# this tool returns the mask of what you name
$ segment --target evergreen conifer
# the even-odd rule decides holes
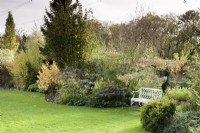
[[[84,14],[82,10],[82,6],[79,2],[78,0],[74,3],[72,3],[72,0],[52,0],[50,3],[50,11],[46,11],[46,15],[44,18],[44,22],[45,22],[41,29],[44,35],[46,40],[46,44],[44,48],[45,49],[42,49],[43,54],[46,55],[47,59],[56,61],[58,65],[61,69],[65,68],[66,66],[75,67],[80,67],[82,64],[85,58],[85,50],[88,44],[87,42],[88,40],[88,20],[87,13]]]
[[[16,36],[15,25],[13,17],[11,12],[8,12],[8,18],[6,20],[6,25],[4,39],[2,48],[5,49],[13,50],[16,51],[17,49],[18,43],[17,45]]]

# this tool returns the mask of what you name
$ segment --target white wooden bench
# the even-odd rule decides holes
[[[133,103],[140,103],[138,104],[142,103],[146,103],[152,100],[155,100],[161,98],[162,96],[163,91],[161,89],[149,88],[141,88],[137,91],[134,91],[132,92],[133,96],[133,98],[132,96],[130,103],[132,107]],[[139,93],[139,97],[137,98],[135,98],[135,94],[138,93]]]

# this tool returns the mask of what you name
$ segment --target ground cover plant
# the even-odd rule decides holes
[[[26,133],[35,133],[33,132],[41,133],[94,133],[145,133],[140,122],[140,112],[138,108],[118,108],[100,109],[85,107],[80,107],[59,105],[51,103],[45,102],[43,94],[39,93],[26,92],[20,91],[4,90],[0,90],[0,133]]]

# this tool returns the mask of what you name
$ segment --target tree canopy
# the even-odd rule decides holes
[[[69,66],[78,67],[82,65],[80,64],[84,61],[85,55],[84,51],[87,46],[88,36],[88,28],[87,23],[88,25],[88,20],[87,13],[84,14],[82,10],[82,6],[79,2],[78,0],[74,3],[72,3],[72,0],[52,0],[50,3],[50,11],[46,11],[46,15],[44,18],[45,23],[44,24],[41,29],[45,37],[46,41],[46,45],[44,49],[42,50],[44,54],[48,59],[56,61],[59,67],[61,68],[65,68],[65,66]]]

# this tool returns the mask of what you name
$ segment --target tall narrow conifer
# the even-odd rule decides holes
[[[59,67],[61,68],[65,68],[65,66],[75,67],[79,67],[84,60],[84,52],[86,45],[87,47],[88,33],[88,29],[87,24],[88,20],[87,17],[87,13],[85,14],[83,13],[81,4],[80,4],[78,0],[74,3],[72,3],[72,0],[52,0],[50,3],[50,11],[46,11],[46,15],[44,18],[45,23],[44,24],[41,29],[44,35],[46,40],[46,44],[44,49],[43,50],[44,55],[50,59],[56,61]]]
[[[11,12],[8,12],[8,18],[6,20],[6,25],[4,39],[2,48],[5,49],[16,50],[18,45],[16,40],[16,36],[15,25],[13,17]]]

